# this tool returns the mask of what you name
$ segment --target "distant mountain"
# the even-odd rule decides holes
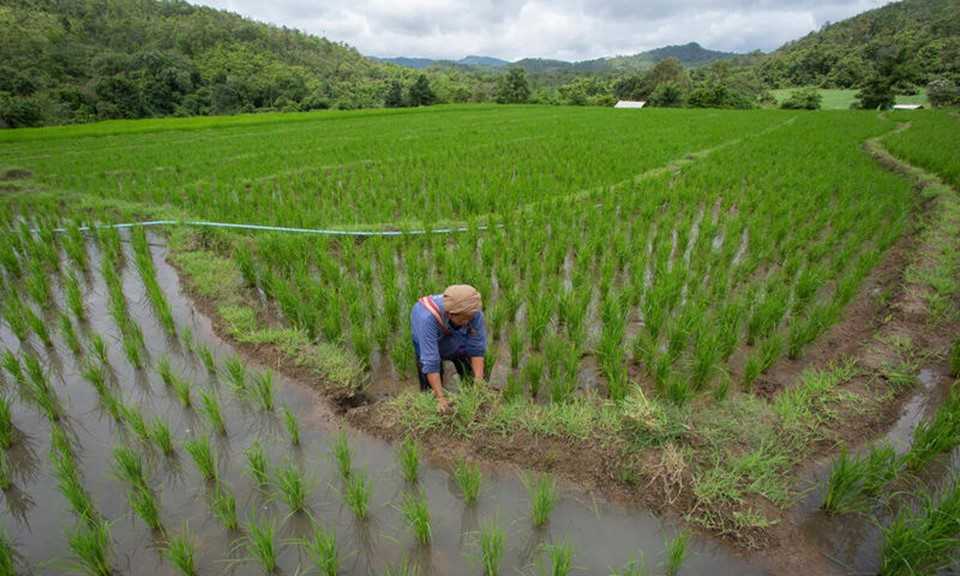
[[[509,65],[511,63],[508,61],[493,57],[472,55],[468,55],[455,63],[466,66],[486,67],[497,68]]]
[[[456,61],[401,57],[379,58],[378,60],[412,68],[420,69],[435,65],[452,65],[472,67],[502,68],[509,66],[520,67],[532,74],[587,73],[599,73],[626,70],[644,70],[667,58],[676,58],[683,64],[689,67],[694,67],[718,60],[738,57],[738,54],[707,49],[695,42],[682,45],[667,46],[632,55],[601,58],[574,62],[553,59],[535,58],[525,58],[512,62],[492,57],[471,55]]]
[[[443,60],[424,58],[399,57],[375,58],[376,60],[410,68],[421,69],[436,65],[445,66],[461,66],[481,68],[498,68],[506,66],[511,62],[493,57],[484,56],[470,55],[458,60]]]

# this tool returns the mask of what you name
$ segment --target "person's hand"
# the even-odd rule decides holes
[[[437,401],[438,412],[441,414],[445,414],[449,413],[451,408],[447,399],[445,398],[439,398]]]

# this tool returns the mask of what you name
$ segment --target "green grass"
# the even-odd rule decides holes
[[[346,481],[343,497],[347,505],[359,520],[365,520],[369,514],[369,505],[372,492],[372,487],[365,472],[361,471],[353,471],[350,476]]]
[[[904,576],[918,574],[935,574],[953,563],[952,555],[960,546],[960,541],[957,537],[960,532],[960,481],[954,480],[937,503],[927,494],[922,495],[921,505],[914,511],[902,511],[890,525],[883,529],[880,575],[885,576]]]
[[[941,405],[932,419],[920,422],[914,431],[912,444],[910,449],[904,457],[904,462],[907,468],[912,471],[917,471],[938,455],[948,452],[960,445],[960,388],[953,386],[946,400]]]
[[[128,500],[130,507],[135,513],[153,532],[162,534],[164,529],[160,515],[159,504],[156,496],[152,490],[142,485],[131,487],[128,496]]]
[[[247,467],[247,473],[261,489],[267,486],[270,483],[268,470],[269,466],[265,452],[259,441],[255,441],[245,452]]]
[[[255,395],[262,409],[266,411],[273,411],[274,407],[274,389],[273,374],[270,370],[266,370],[254,376],[254,389]]]
[[[320,576],[337,576],[340,564],[338,553],[336,537],[335,532],[325,530],[320,527],[316,527],[312,537],[303,541],[302,545],[310,561]]]
[[[541,569],[540,573],[551,576],[566,576],[572,571],[572,565],[573,549],[571,545],[564,543],[559,544],[549,544],[544,546],[544,551],[549,560],[549,568],[545,571]]]
[[[204,415],[205,415],[210,426],[218,435],[225,436],[227,433],[226,425],[222,413],[219,400],[215,394],[206,390],[200,391],[201,408]]]
[[[493,522],[486,522],[481,527],[479,539],[480,541],[480,557],[484,576],[499,576],[505,547],[506,536],[504,531]]]
[[[146,476],[144,470],[143,460],[141,454],[130,447],[122,445],[118,445],[113,450],[114,472],[117,477],[129,483],[132,487],[147,486]]]
[[[556,484],[554,479],[546,474],[542,474],[535,478],[527,477],[524,481],[527,487],[528,494],[530,501],[530,515],[533,526],[538,528],[543,526],[547,523],[557,501]]]
[[[682,567],[687,557],[688,550],[689,532],[682,531],[673,538],[667,541],[665,548],[664,570],[667,576],[676,576]]]
[[[409,494],[405,495],[400,506],[400,510],[412,531],[417,541],[421,544],[428,544],[432,536],[430,517],[426,495],[421,492],[416,494]]]
[[[337,435],[333,445],[332,453],[338,469],[341,478],[348,481],[352,473],[352,453],[345,432],[341,431]]]
[[[171,537],[167,542],[163,550],[163,556],[177,571],[180,576],[197,576],[197,572],[195,559],[196,553],[196,545],[186,526],[185,526],[182,532]]]
[[[409,483],[415,483],[418,479],[420,462],[419,449],[417,444],[413,437],[407,436],[400,445],[397,452],[397,459],[400,466],[402,475],[405,481]]]
[[[7,535],[4,528],[0,528],[0,574],[7,576],[16,576],[17,553],[12,542]]]
[[[167,422],[157,415],[152,422],[149,429],[149,436],[157,447],[161,450],[164,455],[169,457],[176,453],[176,449],[173,437]]]
[[[250,521],[245,526],[247,535],[246,540],[246,554],[259,565],[265,574],[272,574],[277,571],[277,553],[276,529],[272,522],[262,522]]]
[[[110,525],[105,521],[99,521],[90,526],[83,524],[68,532],[68,545],[72,555],[71,564],[76,571],[87,576],[110,576],[114,573],[112,565],[111,534]]]
[[[468,462],[464,459],[461,459],[456,462],[454,470],[454,478],[460,490],[466,505],[471,506],[477,502],[482,479],[482,475],[478,465]]]
[[[281,497],[288,507],[291,513],[296,513],[304,511],[306,504],[307,494],[306,481],[303,473],[295,463],[289,463],[279,468],[276,474],[276,487]]]
[[[16,432],[14,427],[10,405],[8,398],[4,396],[0,396],[0,448],[5,449],[9,449],[14,443],[16,436]]]
[[[282,409],[283,422],[289,438],[292,445],[296,446],[300,446],[300,431],[299,422],[295,414],[285,405]]]
[[[210,506],[214,515],[228,531],[234,532],[238,530],[240,526],[238,517],[236,499],[229,487],[222,482],[217,481],[210,498]]]
[[[218,477],[218,467],[215,455],[207,436],[200,436],[186,441],[184,444],[185,451],[191,456],[198,471],[203,480],[207,482],[214,482]]]

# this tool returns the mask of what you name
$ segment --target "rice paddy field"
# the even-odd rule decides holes
[[[122,122],[0,132],[0,286],[2,531],[0,574],[413,574],[746,574],[937,573],[954,564],[960,407],[954,382],[960,373],[960,200],[956,191],[960,119],[949,111],[911,113],[592,109],[522,106],[460,106],[421,110],[344,112]],[[486,381],[447,379],[453,412],[438,413],[432,396],[418,393],[408,314],[417,297],[468,282],[482,292],[488,343]]]

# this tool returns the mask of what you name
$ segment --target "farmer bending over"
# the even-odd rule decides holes
[[[452,361],[461,379],[465,377],[468,363],[475,379],[482,380],[484,376],[484,357],[486,349],[486,338],[480,293],[470,285],[451,285],[440,295],[431,295],[420,298],[411,309],[411,328],[421,391],[431,390],[437,399],[438,407],[441,412],[447,411],[449,406],[442,387],[442,360]]]

